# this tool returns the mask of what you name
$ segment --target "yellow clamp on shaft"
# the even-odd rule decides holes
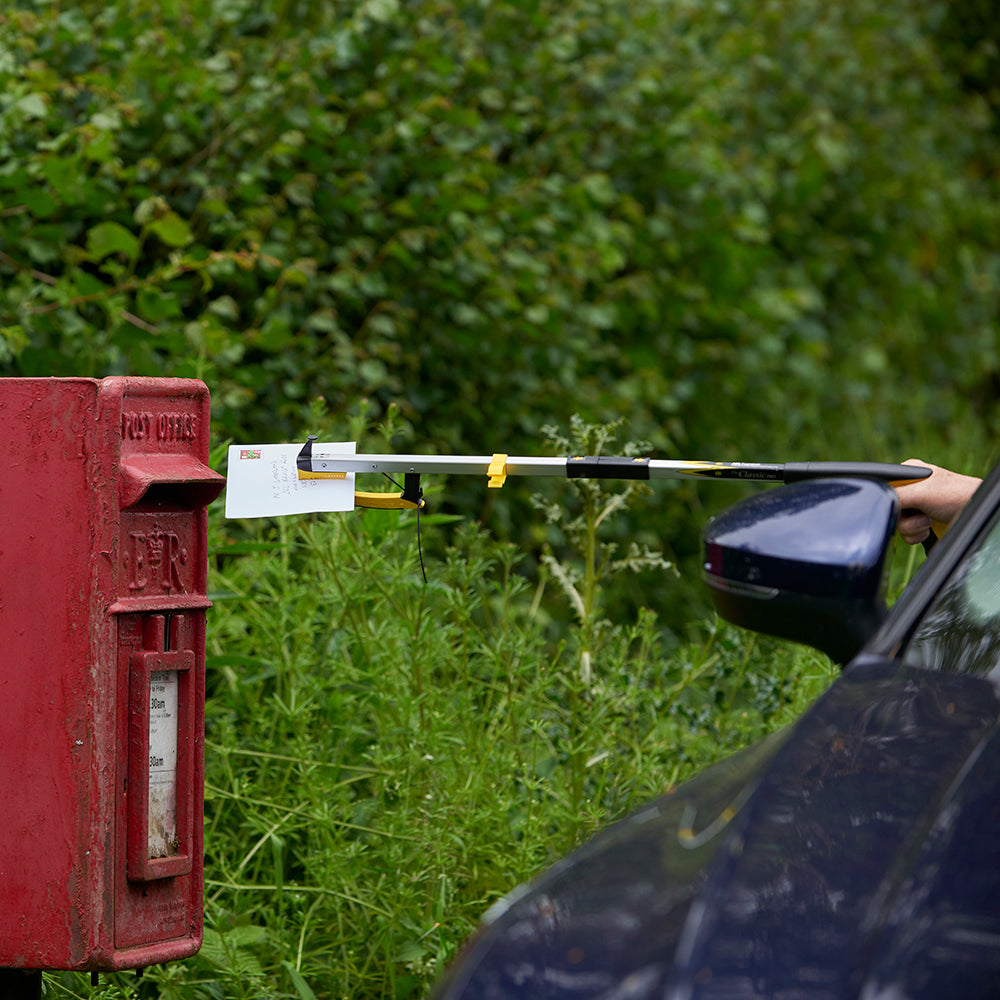
[[[488,485],[489,488],[499,488],[503,486],[507,477],[506,463],[508,458],[508,454],[498,453],[494,453],[487,472],[489,478]]]

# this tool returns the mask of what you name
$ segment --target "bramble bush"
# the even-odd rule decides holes
[[[419,446],[478,452],[533,439],[543,425],[578,411],[591,420],[628,416],[633,436],[685,457],[795,457],[848,451],[833,428],[858,432],[865,455],[915,439],[923,422],[987,416],[998,369],[995,328],[998,277],[996,185],[969,169],[992,136],[983,103],[964,99],[942,66],[932,33],[941,5],[865,0],[848,5],[781,0],[762,3],[532,2],[205,0],[58,3],[21,1],[0,14],[0,212],[4,374],[162,373],[203,377],[212,387],[221,435],[281,438],[300,433],[310,399],[320,394],[344,414],[362,397],[402,403]]]

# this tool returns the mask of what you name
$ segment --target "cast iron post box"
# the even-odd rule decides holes
[[[225,481],[208,467],[209,395],[204,384],[195,380],[120,377],[97,379],[0,379],[0,514],[0,839],[0,968],[101,970],[136,968],[196,953],[202,936],[202,841],[205,615],[207,607],[206,509]]]

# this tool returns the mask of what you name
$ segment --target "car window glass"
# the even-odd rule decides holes
[[[1000,680],[1000,520],[995,520],[979,545],[961,562],[920,621],[903,653],[907,661],[938,670],[985,675],[995,672]]]

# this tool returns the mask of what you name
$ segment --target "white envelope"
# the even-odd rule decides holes
[[[345,473],[341,479],[298,480],[296,458],[303,445],[299,444],[283,444],[233,445],[229,446],[225,513],[228,518],[246,518],[322,512],[350,511],[354,509],[354,473]],[[356,442],[317,443],[313,444],[316,451],[356,454]]]

